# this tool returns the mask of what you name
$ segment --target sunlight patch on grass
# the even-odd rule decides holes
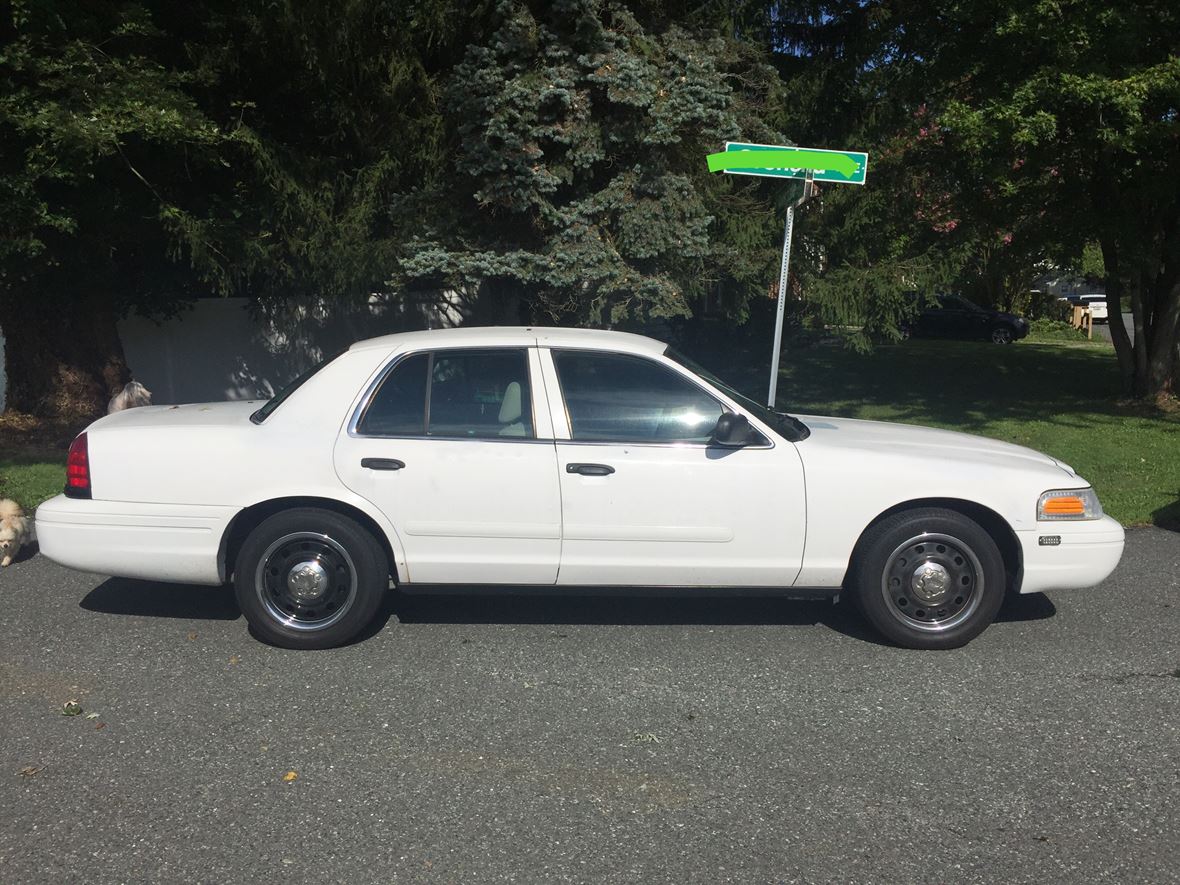
[[[0,498],[12,498],[30,515],[41,502],[61,492],[65,481],[65,471],[64,458],[52,460],[45,456],[29,455],[8,456],[0,454]]]
[[[1170,524],[1180,520],[1180,420],[1140,404],[1120,402],[1119,378],[1112,348],[1028,343],[1004,347],[979,342],[911,341],[863,355],[825,346],[786,355],[779,391],[779,407],[791,411],[918,424],[987,436],[1036,449],[1068,463],[1095,486],[1107,512],[1125,524]]]

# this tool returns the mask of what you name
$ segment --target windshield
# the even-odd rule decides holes
[[[965,298],[955,295],[948,296],[939,296],[943,307],[948,308],[966,310],[976,312],[981,312],[982,308]]]
[[[807,437],[811,433],[804,424],[788,414],[774,410],[741,393],[693,360],[669,346],[665,351],[664,355],[706,380],[738,402],[741,406],[778,432],[790,441],[798,441]]]
[[[251,415],[250,420],[256,424],[261,424],[285,401],[301,386],[324,367],[337,358],[341,354],[335,354],[313,366],[298,376],[281,389],[266,403]]]

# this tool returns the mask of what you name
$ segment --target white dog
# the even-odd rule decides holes
[[[108,414],[127,409],[151,405],[151,392],[139,382],[131,381],[125,385],[120,392],[110,399],[108,407]]]
[[[23,544],[27,543],[32,539],[30,521],[16,502],[4,498],[0,503],[0,567],[8,567],[17,556]]]

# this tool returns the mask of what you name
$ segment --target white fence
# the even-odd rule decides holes
[[[127,362],[135,379],[151,390],[155,404],[263,398],[310,366],[360,340],[396,331],[455,325],[469,315],[455,294],[433,294],[419,299],[403,297],[393,302],[378,296],[351,307],[332,306],[330,310],[318,302],[287,307],[275,315],[250,311],[247,299],[202,298],[175,318],[159,322],[132,315],[118,324]],[[0,412],[4,407],[3,337],[0,337]]]

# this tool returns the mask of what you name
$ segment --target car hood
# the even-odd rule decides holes
[[[1056,470],[1075,480],[1077,476],[1070,466],[1040,452],[1024,447],[980,436],[913,425],[833,417],[797,415],[812,433],[808,439],[828,449],[841,449],[850,452],[889,454],[965,462],[991,467],[1004,466]]]
[[[149,406],[123,410],[104,417],[95,422],[88,430],[108,430],[138,427],[161,427],[235,426],[247,423],[251,414],[259,408],[260,400],[192,404]]]

